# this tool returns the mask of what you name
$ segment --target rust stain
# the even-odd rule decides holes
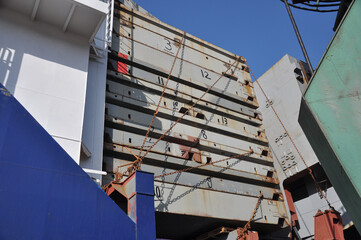
[[[119,15],[120,23],[121,25],[129,27],[132,27],[131,19],[129,15],[125,16],[124,13],[120,13],[122,12],[118,10],[119,12],[117,13],[116,11],[116,15]]]
[[[245,89],[248,96],[252,96],[253,95],[252,92],[252,87],[250,85],[250,81],[246,80],[245,81],[244,85],[243,83],[244,89]]]
[[[255,113],[255,118],[259,120],[263,121],[263,119],[262,114],[258,113]]]
[[[175,37],[174,40],[174,45],[177,47],[179,47],[181,43],[181,39],[179,39]]]
[[[225,61],[224,65],[227,69],[232,65],[230,63],[226,63]]]
[[[175,133],[174,136],[180,139],[183,139],[189,141],[187,142],[192,142],[195,144],[191,144],[194,146],[187,146],[180,144],[179,145],[180,154],[183,159],[192,160],[197,162],[200,163],[202,162],[202,156],[200,150],[195,147],[196,146],[198,145],[199,141],[199,139],[195,137],[186,135],[184,134],[179,134]]]

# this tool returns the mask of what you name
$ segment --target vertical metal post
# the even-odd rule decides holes
[[[295,32],[297,36],[297,38],[301,47],[304,57],[307,63],[311,73],[313,76],[313,68],[312,66],[309,58],[305,47],[300,34],[292,13],[287,1],[288,0],[283,0],[285,4],[288,14],[290,18]]]

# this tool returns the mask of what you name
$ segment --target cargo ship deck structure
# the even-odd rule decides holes
[[[0,30],[5,33],[0,38],[0,118],[2,122],[0,136],[0,205],[5,217],[0,222],[6,229],[0,227],[0,238],[9,239],[120,239],[238,239],[243,236],[249,238],[288,239],[292,220],[281,184],[293,167],[279,170],[275,164],[270,142],[267,137],[259,102],[246,59],[160,21],[134,2],[127,0],[36,0],[30,1],[0,0]],[[21,218],[22,231],[17,231],[17,220]]]
[[[360,198],[361,189],[360,174],[361,169],[359,151],[361,144],[361,132],[360,123],[361,115],[359,110],[361,105],[360,96],[361,83],[360,78],[360,59],[359,55],[361,51],[360,38],[360,30],[361,23],[359,15],[361,8],[361,0],[345,1],[346,8],[339,15],[337,29],[318,66],[303,96],[301,106],[299,121],[316,154],[335,189],[353,221],[357,230],[361,234],[361,214],[360,210],[361,204]]]
[[[177,239],[196,237],[213,230],[223,227],[236,228],[245,224],[250,218],[260,195],[264,194],[252,223],[252,228],[262,234],[287,227],[287,215],[272,158],[262,124],[262,120],[249,71],[245,59],[164,23],[125,1],[125,5],[115,1],[114,9],[112,42],[108,57],[106,92],[103,169],[107,174],[102,181],[106,185],[125,172],[136,156],[144,156],[141,169],[155,174],[155,202],[157,237]],[[157,113],[145,142],[144,138],[156,111]],[[194,169],[182,172],[189,167]]]

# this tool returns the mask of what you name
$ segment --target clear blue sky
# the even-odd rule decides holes
[[[162,21],[234,53],[245,57],[256,76],[259,77],[281,58],[284,54],[289,54],[300,60],[304,60],[302,52],[299,45],[284,5],[280,0],[226,0],[222,1],[208,0],[133,0],[138,4]],[[333,27],[336,16],[336,13],[322,13],[308,12],[292,8],[292,10],[305,44],[314,68],[316,67],[333,35]]]

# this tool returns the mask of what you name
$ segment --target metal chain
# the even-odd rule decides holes
[[[250,219],[249,220],[245,225],[243,228],[237,228],[237,235],[238,235],[236,239],[245,239],[245,238],[247,234],[248,229],[250,229],[250,224],[254,217],[260,205],[262,198],[263,200],[263,195],[261,192],[258,198],[256,206],[252,214]]]
[[[122,21],[130,23],[134,26],[136,26],[144,29],[150,32],[160,36],[169,40],[173,40],[173,39],[165,35],[153,30],[149,29],[144,26],[143,26],[140,24],[135,23],[130,20],[124,19],[122,19]],[[200,50],[196,48],[191,46],[192,45],[183,44],[183,46],[193,50],[197,52],[201,53],[209,57],[211,57],[217,60],[222,62],[223,64],[227,64],[229,63],[215,56],[208,53],[203,52]],[[119,33],[114,30],[112,31],[117,35],[131,40],[136,41],[136,40],[129,37],[123,34]],[[140,41],[137,41],[139,43],[148,47],[152,47],[150,48],[156,49],[145,43]],[[218,74],[218,73],[209,68],[205,68],[205,69],[215,73]],[[236,69],[242,70],[242,68],[238,68]],[[244,59],[241,60],[245,61]]]
[[[194,167],[190,167],[185,169],[178,170],[171,172],[160,175],[155,176],[154,178],[158,178],[171,175],[178,173],[189,171],[193,169],[195,169],[210,165],[215,165],[213,164],[221,162],[234,158],[236,158],[254,153],[253,149],[249,150],[251,151],[241,154],[240,154],[223,159],[208,163],[205,163]]]
[[[180,122],[187,113],[194,108],[203,97],[211,90],[228,71],[238,62],[241,57],[239,56],[233,63],[233,64],[228,67],[226,71],[222,73],[222,74],[206,91],[194,102],[192,106],[185,111],[182,116],[177,119],[175,123],[173,123],[171,127],[161,135],[157,141],[151,146],[148,149],[145,154],[141,157],[140,162],[142,162],[142,161],[145,157],[158,142],[162,140],[166,134],[167,134],[173,129],[176,124]]]
[[[129,175],[134,171],[140,168],[143,160],[146,156],[156,144],[157,144],[173,129],[176,124],[180,122],[187,113],[194,108],[197,103],[213,88],[225,74],[227,74],[230,69],[241,59],[240,55],[227,69],[226,71],[222,73],[220,77],[199,97],[190,108],[185,111],[182,116],[181,116],[173,123],[171,127],[160,136],[155,143],[148,148],[144,155],[140,158],[138,156],[131,166],[127,168],[127,170],[122,173],[117,173],[115,178],[116,180],[120,180],[124,175],[128,173]]]
[[[176,61],[181,48],[182,48],[183,43],[185,35],[185,32],[183,32],[182,38],[179,44],[179,46],[176,54],[172,65],[162,92],[158,103],[156,107],[155,113],[154,113],[151,121],[144,139],[138,155],[136,158],[136,161],[133,163],[137,166],[136,167],[137,170],[140,166],[136,165],[141,162],[141,160],[139,160],[139,158],[142,152],[150,131],[153,123],[157,114],[158,114],[159,108],[164,94],[169,81],[171,75]]]
[[[187,113],[194,108],[203,97],[215,86],[224,75],[228,73],[228,71],[241,59],[241,56],[237,57],[237,59],[228,67],[226,71],[222,73],[218,79],[197,99],[192,106],[185,111],[182,116],[177,119],[168,130],[164,132],[154,144],[148,148],[144,155],[140,157],[143,151],[145,143],[148,137],[153,123],[157,114],[158,114],[160,105],[162,99],[169,81],[171,75],[181,47],[182,47],[185,36],[185,32],[183,32],[183,36],[176,54],[165,84],[154,114],[153,115],[151,122],[149,126],[141,147],[140,152],[139,150],[138,156],[135,156],[135,160],[131,166],[127,168],[127,170],[123,174],[117,173],[115,178],[118,179],[125,175],[128,171],[129,174],[138,169],[140,169],[143,160],[153,147],[157,144],[173,129],[176,124],[180,122]]]
[[[322,190],[313,173],[311,168],[309,167],[301,153],[295,143],[279,116],[276,111],[272,105],[270,105],[271,108],[276,116],[278,120],[289,137],[292,144],[296,150],[307,169],[309,173],[315,184],[316,188],[320,195],[321,200],[323,198],[324,198],[330,208],[333,208],[327,198],[327,197]],[[252,75],[259,87],[267,101],[269,101],[269,99],[265,92],[258,81],[254,74],[247,63],[246,63]]]

